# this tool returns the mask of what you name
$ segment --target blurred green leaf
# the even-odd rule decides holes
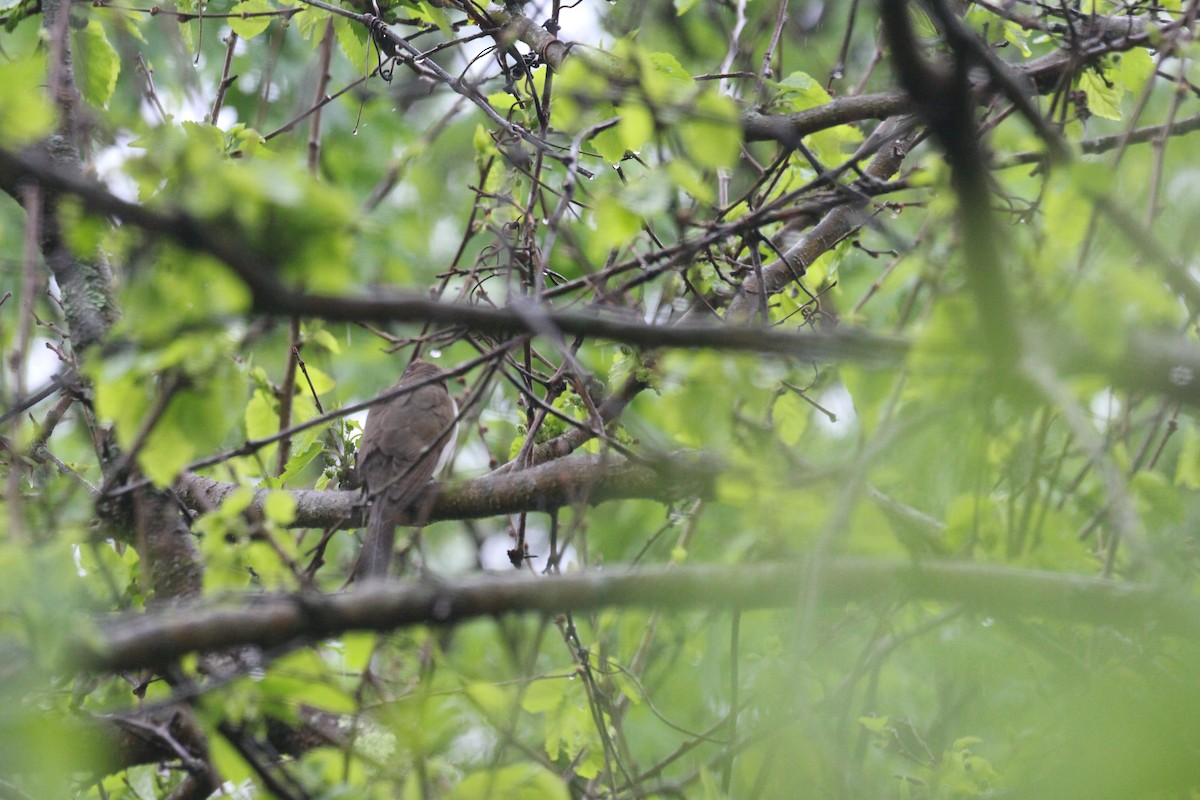
[[[86,27],[75,32],[74,39],[75,56],[80,80],[80,88],[85,99],[92,105],[103,108],[108,105],[115,89],[120,70],[120,63],[117,53],[109,42],[103,28],[97,19],[88,20]]]
[[[736,106],[729,98],[710,92],[699,95],[691,116],[679,124],[679,132],[689,157],[703,167],[718,168],[732,166],[738,157],[741,141],[741,130]]]
[[[513,765],[490,771],[474,773],[465,777],[455,788],[450,797],[454,798],[503,797],[518,800],[567,800],[570,794],[565,783],[554,773],[534,765]]]
[[[20,145],[36,139],[49,131],[55,119],[54,112],[43,92],[30,90],[35,86],[41,86],[46,72],[44,57],[40,52],[17,59],[5,59],[0,62],[0,142],[8,146]]]

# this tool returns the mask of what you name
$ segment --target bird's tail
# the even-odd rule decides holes
[[[355,580],[361,582],[378,579],[386,579],[390,572],[394,549],[395,532],[396,528],[395,517],[390,508],[391,504],[385,494],[377,497],[371,509],[364,542],[355,571]]]

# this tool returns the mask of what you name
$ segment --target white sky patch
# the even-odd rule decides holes
[[[580,0],[579,4],[571,8],[562,8],[559,19],[561,27],[556,36],[562,41],[594,47],[598,47],[603,43],[604,31],[601,25],[601,5],[607,5],[600,0]],[[495,41],[489,38],[480,38],[457,49],[460,70],[466,69],[466,76],[476,79],[495,70],[494,59],[477,57],[482,51],[495,47]],[[538,0],[524,4],[523,13],[534,22],[541,23],[549,19],[551,4],[548,0]],[[529,50],[524,44],[518,46],[523,53]],[[472,27],[471,31],[478,30]]]
[[[430,256],[438,263],[448,262],[456,254],[462,235],[460,228],[460,221],[450,217],[441,217],[434,225],[430,232],[429,245]]]
[[[1107,387],[1093,396],[1089,404],[1089,409],[1094,419],[1098,422],[1107,423],[1112,421],[1120,415],[1122,408],[1121,402]]]
[[[369,412],[369,409],[363,409],[361,410],[345,416],[346,419],[358,422],[360,426],[365,426],[366,418]]]
[[[515,541],[506,530],[489,536],[485,539],[480,551],[480,561],[484,570],[504,573],[514,571],[507,552],[515,547]],[[549,555],[549,539],[547,530],[531,518],[527,521],[526,532],[526,541],[533,571],[539,574],[545,568]],[[568,545],[559,563],[560,567],[565,572],[577,564],[576,550]]]
[[[483,569],[489,571],[504,571],[513,569],[506,552],[514,546],[514,541],[506,534],[494,534],[485,539],[480,550],[480,559]]]
[[[1165,193],[1168,201],[1172,203],[1189,204],[1195,199],[1195,188],[1200,181],[1200,169],[1191,168],[1176,170],[1166,185]]]
[[[124,174],[125,163],[132,157],[141,154],[142,149],[130,146],[138,137],[130,131],[120,131],[115,135],[113,144],[98,151],[93,161],[97,176],[114,195],[129,202],[138,202],[138,187],[135,181]],[[211,102],[191,90],[178,95],[160,86],[156,88],[156,95],[165,112],[176,125],[185,121],[204,123],[211,110]],[[165,123],[158,107],[147,99],[143,99],[140,110],[143,120],[153,128]],[[225,104],[218,115],[218,126],[225,131],[238,122],[236,110]]]
[[[419,203],[421,196],[416,187],[412,183],[401,181],[390,191],[384,201],[387,205],[399,208],[413,208]]]
[[[478,438],[471,438],[464,445],[460,445],[453,462],[454,473],[470,474],[481,473],[488,468],[490,461],[490,454],[486,446]]]
[[[425,538],[430,567],[437,573],[454,575],[472,573],[476,568],[476,555],[474,542],[469,535],[459,535],[439,536]]]
[[[116,135],[114,144],[98,152],[93,163],[97,176],[114,195],[128,202],[138,202],[138,187],[136,182],[123,172],[124,164],[135,151],[129,144],[136,139],[132,132],[122,131]]]
[[[53,375],[61,371],[64,367],[58,356],[45,345],[49,340],[39,337],[34,337],[31,343],[30,352],[25,364],[27,387],[34,388],[45,385]]]
[[[836,438],[841,438],[849,434],[856,426],[857,416],[852,397],[844,385],[839,382],[825,390],[816,400],[818,404],[836,416],[836,421],[832,421],[824,414],[814,409],[814,418],[817,428],[827,435]]]
[[[585,0],[573,8],[563,9],[560,15],[561,28],[558,37],[564,41],[580,42],[592,46],[599,46],[604,33],[601,24],[601,2],[593,0]],[[536,19],[547,18],[550,7],[550,2],[540,2],[535,4],[537,11]]]

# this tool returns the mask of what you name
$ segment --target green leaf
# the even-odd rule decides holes
[[[316,436],[307,445],[294,451],[286,464],[284,472],[279,477],[280,485],[285,486],[299,474],[324,451],[324,445]]]
[[[340,641],[343,659],[343,668],[352,673],[359,673],[366,669],[376,648],[376,636],[372,633],[349,633],[342,637]]]
[[[230,429],[231,418],[227,411],[231,403],[232,382],[223,369],[186,388],[179,390],[172,398],[165,412],[154,426],[139,456],[139,462],[149,478],[158,486],[168,485],[175,480],[183,466],[199,452],[216,446]]]
[[[1079,88],[1086,93],[1088,109],[1093,115],[1112,120],[1122,120],[1122,115],[1120,104],[1122,92],[1115,87],[1106,82],[1105,77],[1092,70],[1085,70],[1080,75],[1078,81]]]
[[[597,199],[595,206],[595,216],[598,239],[605,250],[628,242],[641,231],[642,219],[623,205],[618,198],[611,196],[604,196]]]
[[[94,106],[102,108],[107,106],[114,92],[120,70],[119,57],[107,38],[103,28],[98,20],[92,18],[84,29],[75,32],[74,38],[77,82],[85,99]]]
[[[531,684],[522,700],[522,708],[531,713],[544,713],[544,739],[546,753],[551,760],[557,760],[562,753],[570,760],[577,760],[576,772],[583,777],[595,777],[603,765],[603,745],[593,719],[580,681],[541,681]]]
[[[224,780],[235,785],[254,779],[256,776],[246,758],[224,737],[216,736],[209,745],[213,764],[218,770]]]
[[[599,99],[607,96],[608,84],[600,57],[585,50],[568,59],[557,74],[555,83],[556,99],[553,105],[552,115],[555,125],[565,132],[573,134],[578,133],[602,120],[612,117],[615,113],[612,103]],[[610,72],[614,65],[608,64],[607,68]]]
[[[489,720],[497,722],[508,718],[512,711],[514,695],[510,689],[498,686],[493,683],[482,681],[473,681],[464,687],[465,692],[475,706],[479,708]]]
[[[692,80],[691,76],[683,67],[675,55],[667,52],[650,52],[646,57],[656,73],[677,80],[690,84]]]
[[[130,788],[139,800],[152,800],[159,795],[159,787],[157,781],[157,769],[152,765],[143,765],[127,770],[126,775]]]
[[[228,520],[238,517],[252,505],[256,493],[248,487],[239,487],[226,495],[216,513],[221,517]]]
[[[247,126],[243,123],[236,123],[226,131],[227,149],[231,155],[250,156],[260,152],[260,148],[264,148],[263,152],[265,152],[266,139],[262,134],[253,128]]]
[[[472,139],[474,148],[477,154],[487,157],[499,155],[499,151],[491,135],[485,127],[481,124],[477,124]]]
[[[249,307],[249,293],[245,285],[226,268],[210,257],[181,250],[174,247],[165,247],[153,276],[146,274],[136,276],[120,295],[125,311],[118,328],[122,334],[143,337],[152,341],[162,341],[178,335],[180,330],[190,325],[203,324],[212,319],[244,312]],[[206,335],[190,338],[192,342],[205,339],[214,342],[223,338]],[[162,313],[163,308],[170,308],[172,313]]]
[[[226,144],[225,134],[220,128],[213,124],[185,120],[179,125],[190,143],[209,149],[214,153],[222,154],[225,152]]]
[[[340,15],[333,18],[334,30],[340,47],[350,63],[356,71],[370,72],[374,66],[371,59],[369,34],[365,26]]]
[[[258,684],[264,700],[263,711],[282,718],[294,717],[296,707],[302,697],[304,703],[335,713],[353,713],[355,709],[354,699],[341,684],[337,674],[317,651],[305,648],[281,658],[267,677]]]
[[[1003,20],[1003,29],[1005,40],[1019,49],[1024,57],[1029,57],[1032,53],[1028,44],[1028,36],[1024,28],[1017,22],[1010,20]],[[1133,52],[1145,52],[1136,50]]]
[[[673,54],[662,52],[644,53],[631,47],[630,59],[638,65],[640,82],[651,104],[657,107],[681,102],[695,92],[695,84],[691,76],[682,66]]]
[[[298,381],[303,389],[306,397],[310,397],[313,391],[319,396],[326,394],[336,388],[336,383],[332,377],[312,364],[307,364],[304,372],[298,375]]]
[[[1180,523],[1184,516],[1184,506],[1183,495],[1174,489],[1170,481],[1158,471],[1141,470],[1131,479],[1131,487],[1140,515],[1148,527],[1157,530],[1169,530],[1171,526]]]
[[[1174,480],[1176,485],[1182,486],[1190,490],[1200,489],[1200,431],[1193,422],[1183,425],[1182,440],[1176,466],[1176,470]]]
[[[527,438],[526,436],[517,436],[511,441],[509,449],[507,459],[512,460],[519,454],[521,449],[524,445]]]
[[[872,733],[878,734],[882,734],[886,733],[890,726],[890,717],[860,716],[858,722],[866,729]]]
[[[326,22],[331,16],[330,12],[311,6],[306,6],[292,18],[292,23],[297,27],[302,39],[315,43],[319,38]],[[355,64],[356,70],[359,64]]]
[[[306,340],[332,354],[337,355],[342,352],[341,345],[338,340],[329,330],[319,327],[314,327],[310,325],[306,330],[305,335]]]
[[[12,146],[19,145],[41,137],[51,129],[55,118],[53,109],[44,92],[33,88],[44,85],[46,77],[46,66],[43,52],[37,52],[18,59],[0,59],[0,143]]]
[[[806,143],[810,146],[818,160],[825,165],[839,163],[843,154],[851,152],[865,139],[862,134],[856,127],[849,125],[839,125],[815,133],[805,138]]]
[[[95,377],[95,403],[97,416],[102,420],[113,422],[118,441],[124,448],[132,444],[139,420],[147,405],[147,394],[137,374],[129,370],[123,370],[119,376],[112,379],[101,377]]]
[[[533,764],[515,764],[498,769],[476,772],[466,776],[447,796],[456,800],[473,800],[486,797],[503,798],[507,800],[569,800],[571,795],[562,779],[539,765]]]
[[[156,426],[138,455],[138,461],[146,475],[157,487],[165,487],[173,482],[196,451],[195,446],[188,433],[184,428],[173,424],[161,424]]]
[[[293,522],[296,518],[296,502],[292,495],[285,492],[273,491],[267,494],[263,504],[263,511],[266,518],[278,526],[285,527]]]
[[[714,92],[707,92],[697,98],[693,113],[677,127],[689,157],[700,166],[711,168],[731,167],[738,159],[742,139],[737,108],[732,99]]]
[[[782,397],[774,406],[774,422],[780,440],[791,447],[797,447],[808,428],[813,412],[811,406],[798,397],[789,394]]]
[[[556,680],[543,680],[531,683],[527,688],[521,699],[521,707],[529,713],[544,713],[558,708],[563,703],[565,682]]]
[[[832,98],[822,85],[807,73],[798,71],[790,74],[775,85],[780,91],[783,99],[787,101],[792,110],[799,111],[804,110],[828,103]]]
[[[246,407],[244,424],[247,438],[253,440],[261,439],[274,434],[278,431],[279,419],[275,404],[263,390],[257,388]]]
[[[446,10],[441,3],[435,4],[431,2],[423,2],[418,5],[416,16],[430,22],[437,27],[442,34],[449,38],[454,36],[453,22]]]
[[[228,21],[231,29],[239,36],[245,39],[252,39],[267,30],[273,18],[266,13],[276,10],[269,0],[244,0],[236,4],[229,12],[236,15],[260,14],[261,16],[230,17]]]
[[[703,178],[693,165],[685,161],[675,160],[667,164],[667,174],[676,185],[699,203],[710,204],[714,202],[716,197],[715,190],[711,184]]]
[[[616,127],[616,132],[625,149],[631,151],[639,151],[653,134],[655,129],[654,115],[645,104],[637,103],[629,103],[621,106],[619,110],[620,121]]]
[[[640,179],[630,181],[622,189],[619,195],[622,204],[631,211],[643,219],[648,219],[667,210],[670,205],[674,191],[669,178],[661,169],[656,168],[646,172]]]
[[[606,129],[593,136],[591,142],[594,149],[608,164],[617,164],[624,160],[628,150],[623,137],[617,126],[613,126]]]
[[[1127,91],[1140,92],[1147,81],[1153,78],[1155,70],[1154,60],[1146,49],[1140,48],[1135,48],[1124,53],[1115,55],[1117,67],[1114,71]]]

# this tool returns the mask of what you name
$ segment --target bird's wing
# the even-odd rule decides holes
[[[431,479],[443,450],[447,446],[454,427],[455,417],[452,403],[446,403],[446,389],[437,385],[428,385],[381,406],[372,407],[362,437],[368,443],[359,453],[360,470],[368,493],[373,496],[384,495],[401,510],[408,504]]]

